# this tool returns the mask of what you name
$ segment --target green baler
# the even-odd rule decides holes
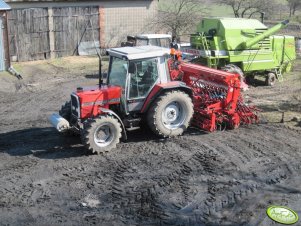
[[[288,24],[288,20],[282,22],[269,29],[263,24],[257,20],[253,19],[235,18],[204,18],[197,27],[197,34],[191,35],[191,49],[184,51],[198,56],[197,61],[202,64],[206,65],[213,68],[223,69],[239,73],[249,79],[253,78],[256,75],[266,76],[266,85],[273,85],[276,79],[282,79],[282,73],[287,72],[291,70],[292,62],[296,58],[295,45],[295,40],[293,36],[281,35],[272,35]]]

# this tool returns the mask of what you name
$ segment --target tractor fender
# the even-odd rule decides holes
[[[164,93],[168,91],[174,90],[178,90],[182,91],[186,93],[192,98],[193,94],[192,93],[192,89],[185,84],[184,82],[178,81],[171,81],[171,82],[159,84],[156,84],[151,91],[147,97],[145,101],[141,110],[141,113],[143,113],[147,112],[152,103],[160,96]]]
[[[98,109],[102,110],[100,111],[106,114],[114,116],[118,120],[122,127],[122,135],[124,136],[122,136],[124,141],[128,140],[127,139],[127,135],[124,124],[121,119],[115,112],[111,110],[106,108],[101,108],[101,107]]]

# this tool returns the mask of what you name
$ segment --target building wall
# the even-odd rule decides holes
[[[121,41],[125,41],[127,35],[134,35],[144,33],[152,33],[152,29],[149,25],[150,21],[156,16],[157,10],[157,0],[153,1],[112,1],[109,3],[101,4],[104,10],[105,26],[104,32],[105,34],[105,41],[108,46],[113,46],[120,43]]]
[[[39,8],[71,7],[97,6],[99,7],[99,11],[100,43],[102,47],[111,47],[118,46],[121,41],[125,41],[127,35],[134,35],[140,33],[152,33],[152,29],[150,28],[149,23],[156,15],[158,2],[157,0],[137,0],[119,1],[121,0],[111,1],[106,0],[100,1],[58,1],[54,2],[50,1],[11,1],[7,0],[6,2],[14,9]]]

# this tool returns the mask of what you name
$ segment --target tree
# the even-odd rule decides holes
[[[295,12],[299,9],[301,8],[301,0],[287,0],[289,8],[290,17],[295,15]]]
[[[255,14],[263,12],[268,13],[271,9],[272,1],[274,0],[217,0],[217,3],[230,6],[232,9],[235,17],[239,18],[239,17],[243,18],[247,17],[250,18]]]
[[[201,13],[205,11],[203,0],[175,0],[173,1],[169,0],[165,0],[160,2],[160,6],[158,12],[158,16],[152,21],[152,25],[153,25],[157,28],[166,30],[172,32],[172,36],[178,37],[181,35],[191,31],[191,29],[195,29],[196,25],[200,20]]]

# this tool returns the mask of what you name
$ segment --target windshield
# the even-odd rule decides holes
[[[111,85],[122,86],[120,87],[125,88],[126,78],[128,67],[128,62],[125,60],[115,57],[111,57],[110,62],[109,72],[108,77],[108,84]]]

